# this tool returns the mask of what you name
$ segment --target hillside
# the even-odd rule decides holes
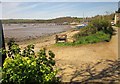
[[[58,18],[46,20],[34,19],[12,19],[2,20],[2,22],[7,24],[12,23],[62,23],[66,22],[69,23],[74,22],[78,22],[82,21],[82,18],[72,17],[60,17]]]
[[[83,18],[75,17],[60,17],[58,18],[45,20],[41,19],[6,19],[2,20],[3,24],[17,23],[15,24],[20,23],[55,23],[64,24],[62,23],[67,22],[67,24],[74,22],[79,22],[77,23],[83,22]],[[84,18],[84,21],[90,21],[97,18],[102,18],[106,19],[110,21],[114,20],[114,13],[110,14],[102,15],[97,15],[93,17],[88,17]]]

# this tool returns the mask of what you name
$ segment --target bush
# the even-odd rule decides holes
[[[41,49],[36,55],[35,53],[33,49],[34,49],[34,45],[28,45],[24,50],[20,50],[19,45],[18,45],[13,41],[12,41],[8,43],[8,51],[3,52],[7,54],[7,57],[4,62],[3,66],[3,70],[2,83],[5,84],[23,84],[21,83],[28,84],[33,84],[31,83],[39,84],[37,83],[42,84],[51,84],[59,82],[57,81],[59,80],[55,77],[57,72],[57,71],[53,69],[55,64],[55,60],[54,59],[55,55],[52,51],[48,51],[48,55],[47,56],[46,49]]]
[[[79,37],[88,36],[97,32],[96,28],[91,24],[87,24],[89,25],[85,27],[80,29],[80,33],[74,35],[73,38],[75,38],[77,40]]]
[[[115,26],[120,27],[120,22],[119,20]]]
[[[108,21],[104,19],[98,18],[100,19],[95,19],[90,22],[92,23],[90,23],[85,27],[80,29],[80,33],[79,33],[75,35],[74,36],[75,40],[76,39],[77,44],[80,44],[78,43],[83,44],[90,43],[94,43],[106,40],[106,41],[110,41],[112,35],[114,30],[113,29],[109,21]],[[105,38],[100,38],[103,37]]]
[[[91,24],[93,24],[94,28],[98,29],[96,30],[99,31],[105,31],[103,32],[108,33],[112,35],[113,29],[110,22],[104,19],[96,19],[92,21]]]

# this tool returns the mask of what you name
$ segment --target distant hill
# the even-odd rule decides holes
[[[91,20],[94,19],[101,18],[111,21],[113,21],[115,16],[115,13],[111,13],[113,14],[103,15],[97,15],[91,18]]]
[[[14,23],[61,23],[68,22],[66,23],[77,22],[81,22],[82,20],[82,18],[72,17],[61,17],[59,18],[58,18],[46,20],[32,19],[11,19],[3,20],[1,21],[5,24]]]
[[[73,17],[60,17],[58,18],[45,20],[35,19],[12,19],[2,20],[3,25],[4,24],[17,23],[15,24],[20,23],[59,23],[57,24],[69,23],[67,24],[74,22],[79,22],[77,23],[83,22],[83,18]],[[97,15],[93,17],[89,18],[91,17],[87,18],[84,18],[84,21],[91,21],[93,19],[99,18],[103,18],[109,20],[110,21],[114,20],[114,13],[106,15]]]

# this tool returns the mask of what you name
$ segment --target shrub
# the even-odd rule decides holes
[[[87,24],[89,25],[85,27],[80,29],[80,33],[74,35],[73,38],[76,38],[76,40],[80,37],[86,36],[96,33],[97,30],[96,29],[92,24]]]
[[[53,69],[55,64],[55,60],[54,59],[55,55],[52,51],[48,51],[48,55],[47,56],[46,50],[45,48],[40,50],[36,55],[34,51],[33,48],[34,50],[34,45],[28,45],[24,50],[20,50],[19,45],[18,45],[13,41],[12,41],[8,43],[8,51],[4,52],[7,53],[7,57],[4,62],[3,66],[3,70],[2,83],[5,84],[23,84],[21,83],[28,84],[33,84],[31,83],[39,84],[37,83],[42,84],[51,84],[59,82],[57,81],[59,80],[55,77],[57,72],[57,71]]]
[[[79,33],[73,36],[75,37],[72,38],[75,38],[78,45],[80,43],[81,44],[92,43],[101,42],[99,41],[104,41],[106,38],[106,41],[110,41],[110,39],[112,35],[114,30],[113,29],[109,21],[105,20],[106,19],[98,18],[100,19],[95,19],[90,22],[92,23],[90,23],[85,27],[80,29],[80,33]],[[104,38],[100,38],[102,37],[102,34]]]
[[[92,21],[91,24],[93,24],[94,28],[97,28],[97,31],[105,31],[103,32],[108,33],[112,35],[113,29],[111,26],[111,24],[108,20],[102,19],[96,19]]]
[[[116,24],[115,26],[120,28],[120,24]]]

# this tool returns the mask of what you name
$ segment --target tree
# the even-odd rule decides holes
[[[120,7],[117,12],[116,10],[116,13],[120,13]]]

